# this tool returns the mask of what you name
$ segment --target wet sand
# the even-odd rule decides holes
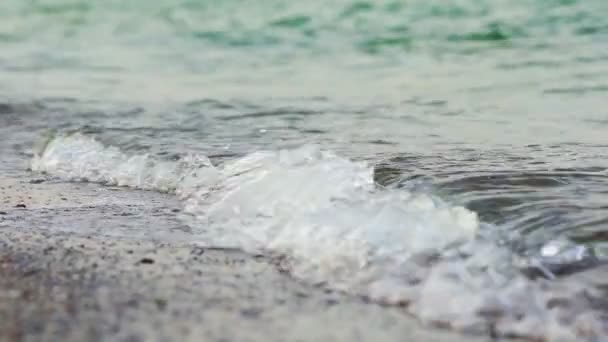
[[[0,341],[459,341],[484,341],[488,338],[467,336],[422,326],[400,308],[380,306],[360,298],[330,291],[298,282],[279,270],[265,257],[248,255],[238,251],[203,248],[187,242],[187,228],[175,217],[180,205],[171,196],[149,192],[107,188],[91,184],[58,183],[41,178],[0,178]],[[184,241],[167,242],[162,236],[162,232],[183,232]],[[161,234],[149,234],[152,229]]]

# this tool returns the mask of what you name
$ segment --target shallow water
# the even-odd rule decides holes
[[[4,174],[20,175],[29,167],[71,180],[84,180],[178,193],[191,215],[192,240],[208,244],[225,244],[283,256],[294,275],[391,302],[412,302],[411,311],[424,320],[446,322],[466,330],[488,322],[488,314],[439,312],[429,297],[446,298],[456,293],[494,313],[500,305],[484,307],[489,302],[524,303],[526,290],[539,298],[550,291],[529,279],[539,276],[553,280],[601,265],[608,259],[608,114],[604,105],[608,96],[608,2],[602,0],[478,1],[364,1],[342,0],[297,2],[269,1],[257,4],[239,1],[10,1],[0,3],[0,169]],[[569,332],[578,331],[571,319],[567,324],[545,305],[524,308],[513,305],[503,310],[505,317],[518,317],[521,311],[544,322],[561,322]],[[532,317],[519,327],[505,318],[495,331],[523,335],[536,333]],[[468,280],[438,287],[446,273],[468,274],[471,264],[484,271]],[[565,316],[594,311],[583,305]],[[445,260],[436,267],[430,254],[439,253]],[[570,287],[566,295],[575,299],[577,291]],[[554,337],[549,327],[539,335]],[[486,290],[468,292],[460,287]]]

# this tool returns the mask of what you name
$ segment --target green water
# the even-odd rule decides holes
[[[1,83],[6,92],[32,93],[35,86],[42,94],[63,95],[76,93],[78,98],[106,96],[147,100],[160,96],[169,100],[208,97],[277,96],[285,97],[322,96],[352,101],[361,96],[382,102],[443,92],[505,91],[510,93],[523,87],[541,94],[581,94],[605,92],[606,36],[608,32],[608,5],[604,0],[478,1],[345,1],[341,0],[296,2],[267,0],[262,2],[234,1],[36,1],[4,0],[0,6],[0,69],[5,80],[16,79],[29,89],[15,89],[6,82]],[[142,88],[139,94],[131,94],[134,87]]]

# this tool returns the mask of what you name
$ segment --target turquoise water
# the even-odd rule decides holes
[[[606,112],[602,109],[608,88],[608,18],[608,4],[603,0],[569,1],[459,1],[446,4],[440,1],[319,1],[305,2],[267,1],[257,4],[239,1],[45,1],[8,0],[0,3],[0,91],[7,102],[37,101],[75,111],[101,111],[128,112],[134,118],[109,120],[90,114],[80,124],[127,128],[205,125],[193,112],[232,121],[215,123],[213,143],[226,138],[233,144],[267,144],[267,140],[329,141],[336,150],[354,144],[361,153],[396,152],[460,145],[477,148],[578,143],[595,145],[605,143]],[[255,116],[249,112],[288,112],[293,109],[294,113]],[[266,134],[252,137],[252,122]]]
[[[312,1],[308,2],[266,1],[256,4],[243,1],[74,1],[29,1],[7,0],[0,5],[0,42],[3,51],[0,64],[4,79],[15,80],[21,89],[2,84],[6,91],[32,95],[34,88],[44,96],[69,96],[97,100],[101,97],[143,101],[180,101],[204,98],[227,98],[247,99],[324,97],[342,104],[387,105],[421,97],[421,102],[444,101],[447,96],[453,104],[450,113],[455,114],[465,106],[493,105],[497,115],[536,113],[537,109],[571,102],[574,95],[583,95],[587,104],[606,92],[605,75],[607,20],[608,5],[602,0],[572,1],[457,1],[446,4],[441,1]]]
[[[488,232],[515,254],[533,256],[554,239],[563,238],[593,254],[592,266],[608,260],[608,0],[563,0],[355,1],[351,0],[309,1],[120,1],[37,1],[5,0],[0,3],[0,133],[1,171],[7,174],[22,174],[48,131],[77,132],[115,147],[108,158],[105,150],[85,138],[74,143],[91,144],[107,165],[122,165],[130,156],[148,154],[157,160],[179,160],[189,154],[205,155],[218,167],[261,150],[291,149],[315,144],[342,157],[371,164],[377,186],[394,191],[431,193],[454,205],[461,205],[478,214],[482,235]],[[61,175],[117,183],[116,176],[99,166],[82,171],[91,159],[73,160],[72,145],[58,146],[69,155]],[[572,259],[545,266],[557,274],[572,272]],[[271,192],[264,199],[274,203],[288,195]],[[289,179],[289,171],[268,169]]]

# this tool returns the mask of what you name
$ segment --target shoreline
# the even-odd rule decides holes
[[[105,188],[95,184],[59,183],[35,177],[21,179],[0,178],[0,189],[3,199],[0,208],[0,305],[0,330],[0,341],[38,341],[42,340],[83,341],[346,341],[488,341],[487,337],[465,335],[423,326],[401,309],[368,303],[364,299],[303,284],[283,273],[266,258],[252,256],[238,251],[196,247],[184,241],[167,242],[153,238],[141,238],[140,226],[150,228],[151,222],[164,229],[173,224],[179,226],[166,212],[172,212],[178,204],[171,196],[136,190]],[[103,235],[103,226],[120,223],[126,226],[125,231],[137,233],[128,238]]]

